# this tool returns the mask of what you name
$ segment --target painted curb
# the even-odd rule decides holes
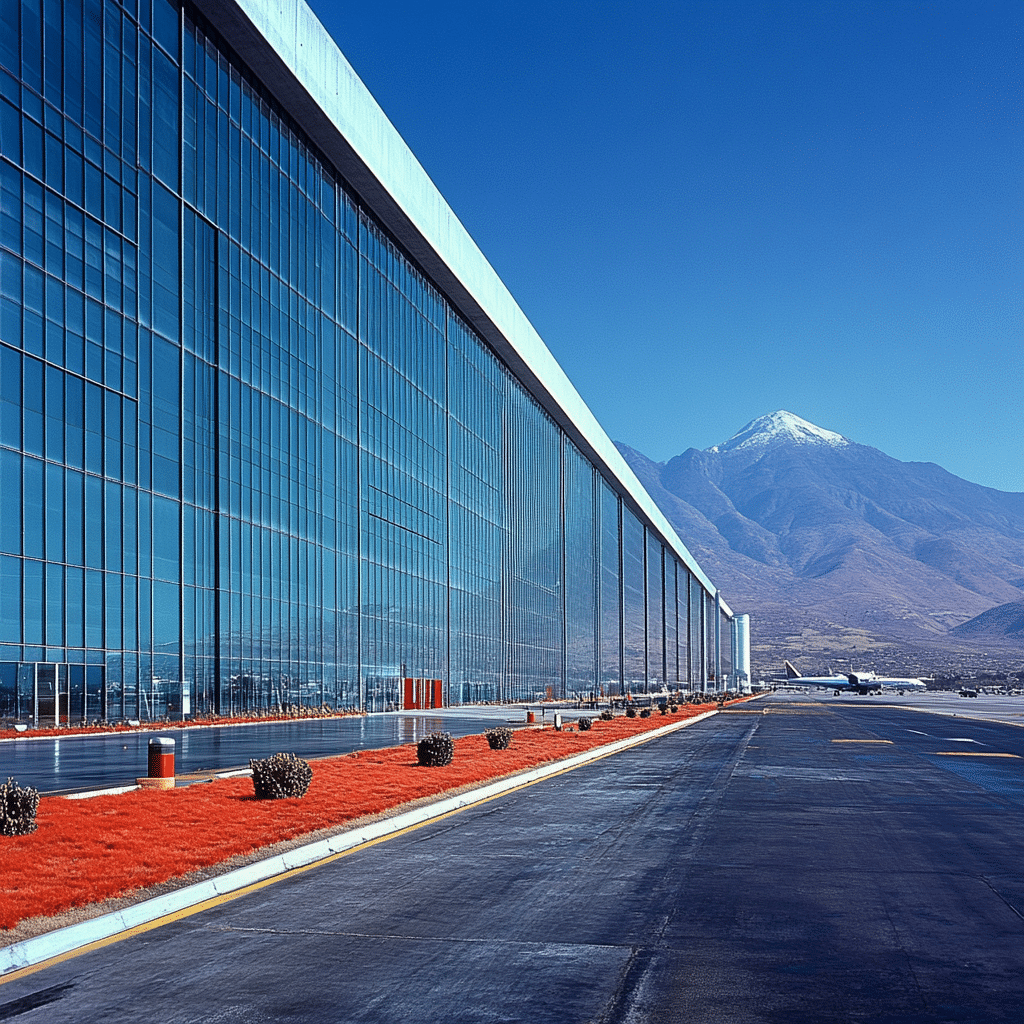
[[[31,938],[0,949],[0,982],[10,972],[30,967],[124,932],[150,924],[162,918],[299,868],[310,867],[318,862],[412,827],[486,801],[500,795],[682,729],[717,714],[716,710],[589,750],[415,809],[408,812],[320,840],[115,912]]]

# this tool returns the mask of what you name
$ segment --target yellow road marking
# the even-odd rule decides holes
[[[957,750],[955,751],[941,751],[935,752],[937,756],[985,757],[1008,758],[1018,758],[1021,756],[1010,753],[990,752],[981,752]]]

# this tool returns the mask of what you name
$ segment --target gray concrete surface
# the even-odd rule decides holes
[[[907,693],[902,695],[887,691],[881,695],[860,696],[843,693],[837,696],[826,690],[780,691],[779,696],[803,693],[828,704],[879,705],[915,710],[944,716],[976,718],[1002,722],[1024,728],[1024,695],[1003,695],[981,694],[975,698],[963,698],[957,692],[943,691]]]
[[[762,704],[740,705],[689,729],[433,824],[190,918],[0,985],[0,1021],[321,1021],[568,1022],[1019,1021],[1024,1014],[1024,772],[1024,732],[998,723],[956,719],[884,705],[775,696]]]

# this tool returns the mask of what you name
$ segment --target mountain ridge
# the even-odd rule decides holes
[[[622,455],[735,610],[749,611],[779,635],[801,622],[841,629],[860,629],[895,642],[1015,641],[999,624],[1014,621],[1013,616],[992,616],[978,628],[952,631],[995,607],[1024,600],[1024,493],[1004,492],[965,481],[932,462],[904,462],[784,411],[754,419],[724,443],[701,450],[691,448],[660,464],[627,445],[616,443]]]

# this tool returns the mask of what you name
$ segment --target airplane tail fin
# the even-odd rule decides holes
[[[800,678],[800,673],[788,660],[784,661],[787,677],[787,678],[794,679]]]

